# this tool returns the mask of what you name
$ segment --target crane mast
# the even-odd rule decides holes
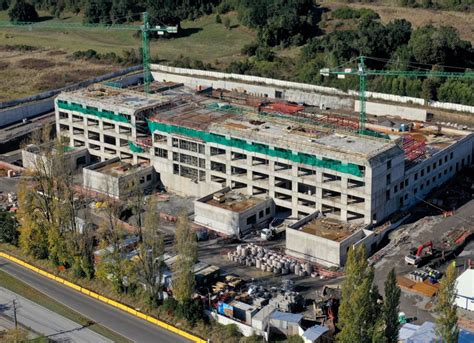
[[[433,71],[419,71],[421,70],[409,71],[383,70],[370,70],[366,68],[365,59],[368,57],[362,56],[357,57],[358,63],[358,68],[345,69],[341,70],[338,69],[324,68],[320,70],[320,74],[324,76],[335,75],[341,76],[343,78],[347,75],[359,76],[359,134],[365,134],[366,130],[365,126],[366,122],[366,85],[368,76],[387,76],[418,77],[430,77],[453,78],[474,78],[474,72],[455,72]]]

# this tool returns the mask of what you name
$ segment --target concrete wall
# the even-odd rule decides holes
[[[409,120],[423,121],[424,123],[427,119],[427,111],[424,109],[402,106],[385,104],[373,102],[366,102],[366,113],[378,116],[397,116]],[[356,100],[354,104],[354,111],[359,112],[360,102]]]
[[[124,75],[137,70],[141,69],[141,66],[136,66],[103,75],[71,85],[57,89],[45,92],[32,96],[0,103],[0,116],[0,127],[4,127],[23,120],[35,117],[54,110],[54,100],[52,97],[63,91],[68,91],[85,87],[93,83],[99,82]],[[124,77],[120,82],[127,86],[138,82],[141,77],[142,79],[142,73],[140,73]]]
[[[249,337],[255,334],[258,335],[262,335],[263,333],[258,330],[255,329],[251,326],[244,324],[240,322],[224,316],[214,312],[210,312],[210,316],[219,323],[224,325],[235,324],[238,328],[241,333],[246,337]]]
[[[23,119],[27,119],[32,118],[45,113],[52,112],[54,109],[54,99],[51,98],[24,105],[11,108],[4,109],[0,111],[0,127],[4,127],[23,120]]]
[[[11,107],[23,104],[28,102],[37,101],[52,97],[64,91],[69,91],[85,87],[93,83],[99,82],[113,78],[119,77],[135,71],[138,71],[142,69],[142,65],[137,65],[114,72],[106,74],[87,80],[82,81],[77,83],[60,88],[55,89],[43,92],[35,95],[12,100],[3,102],[0,103],[0,108],[4,108]]]
[[[195,222],[200,225],[204,226],[227,235],[232,235],[245,234],[255,226],[266,222],[275,215],[275,207],[272,199],[269,198],[262,202],[243,212],[237,212],[214,206],[206,203],[208,200],[212,199],[214,193],[213,193],[199,199],[194,202]],[[257,222],[254,224],[247,224],[247,219],[255,213]],[[217,192],[228,192],[229,188],[227,187]],[[263,211],[263,217],[259,217],[259,211]],[[270,208],[270,213],[268,214],[264,211],[268,208]]]
[[[351,108],[353,103],[353,99],[342,99],[336,96],[325,95],[320,93],[315,93],[316,90],[304,90],[286,89],[282,87],[277,87],[270,85],[263,85],[247,84],[240,82],[227,79],[210,79],[191,76],[172,74],[154,71],[152,73],[154,79],[158,81],[170,81],[182,83],[189,87],[196,88],[200,86],[219,88],[230,90],[236,90],[242,92],[246,92],[253,95],[272,98],[276,98],[276,91],[280,91],[282,95],[281,99],[311,105],[318,106],[323,105],[330,108]]]
[[[119,198],[120,193],[119,188],[119,180],[117,177],[113,177],[109,175],[98,172],[96,170],[110,163],[120,160],[118,157],[113,159],[106,161],[99,162],[88,167],[83,169],[83,184],[84,188],[97,192],[106,194],[112,197]]]
[[[64,160],[67,165],[68,170],[72,171],[84,166],[90,164],[90,156],[86,147],[81,149],[76,149],[65,154]],[[34,169],[39,166],[42,168],[44,167],[49,169],[52,166],[49,166],[50,162],[44,154],[34,152],[27,148],[21,150],[22,156],[22,161],[24,168],[29,169]],[[83,164],[78,164],[78,159],[84,157],[85,160]],[[43,164],[44,165],[39,165],[39,163]]]
[[[345,264],[348,250],[351,246],[357,246],[361,244],[365,244],[368,255],[374,242],[375,244],[375,236],[372,231],[364,229],[359,229],[341,241],[335,241],[301,231],[299,230],[306,224],[319,216],[320,212],[316,212],[303,218],[290,226],[286,231],[286,253],[292,256],[305,259],[314,262],[329,266],[341,266]]]
[[[153,75],[160,75],[157,73],[167,73],[183,75],[191,75],[196,77],[234,80],[275,86],[279,88],[290,89],[295,89],[325,94],[346,96],[359,97],[358,91],[352,90],[345,92],[335,88],[300,83],[254,76],[248,75],[232,74],[217,72],[192,69],[171,67],[162,65],[152,64]],[[419,105],[471,113],[474,113],[474,106],[469,106],[457,104],[426,101],[420,98],[373,92],[367,91],[366,98],[379,99],[393,102],[415,104]]]
[[[151,174],[152,176],[151,180],[144,180],[144,182],[139,184],[140,188],[143,190],[152,186],[156,181],[156,174],[152,165],[147,168],[140,169],[125,175],[115,176],[98,171],[96,170],[108,164],[117,162],[121,159],[117,157],[106,161],[99,162],[83,169],[83,186],[87,189],[108,195],[115,198],[122,198],[129,195],[132,182],[145,176]]]

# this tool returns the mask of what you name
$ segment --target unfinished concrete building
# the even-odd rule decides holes
[[[145,162],[133,165],[125,160],[116,157],[109,160],[102,161],[83,168],[83,184],[86,189],[116,198],[124,198],[128,196],[133,192],[138,189],[142,191],[149,190],[155,185],[157,180],[156,173],[153,167]]]
[[[232,190],[228,187],[221,190],[196,200],[194,209],[195,211],[195,222],[225,235],[235,235],[239,236],[244,235],[256,228],[268,223],[275,216],[275,206],[273,200],[268,197],[261,197],[244,195]]]
[[[378,128],[373,124],[374,136],[362,136],[353,132],[353,120],[342,120],[318,113],[317,109],[302,105],[283,104],[279,101],[242,92],[206,89],[197,91],[178,85],[171,85],[158,94],[146,95],[133,91],[100,86],[62,94],[56,99],[57,132],[68,138],[72,147],[86,147],[92,155],[104,160],[116,157],[134,162],[149,162],[155,169],[166,188],[179,194],[202,197],[228,187],[248,196],[272,198],[278,210],[287,210],[294,216],[306,216],[316,211],[345,222],[352,221],[370,224],[378,222],[400,209],[406,208],[419,201],[435,187],[445,182],[464,166],[472,163],[474,135],[464,131],[432,127],[415,127],[412,132],[375,132]]]
[[[373,231],[367,229],[365,225],[352,224],[331,218],[320,217],[320,213],[316,212],[308,216],[289,226],[286,232],[286,252],[288,255],[318,263],[327,266],[341,266],[345,264],[349,248],[364,245],[368,254],[373,250],[376,244],[375,236]]]

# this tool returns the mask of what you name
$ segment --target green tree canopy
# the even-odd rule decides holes
[[[23,0],[17,0],[12,7],[8,12],[9,17],[11,22],[34,22],[38,20],[38,14],[36,11],[35,7],[31,4]]]
[[[373,285],[374,273],[373,268],[369,266],[366,258],[365,247],[362,245],[354,249],[349,249],[348,257],[345,268],[346,275],[342,285],[342,297],[339,312],[339,317],[337,325],[341,330],[337,336],[338,342],[345,343],[351,343],[355,342],[366,343],[372,342],[375,337],[378,337],[380,310],[377,300],[379,296],[377,287]]]
[[[19,234],[17,228],[18,228],[18,224],[14,214],[11,213],[4,210],[0,210],[0,242],[14,244],[12,245],[17,245],[18,239]]]
[[[385,327],[384,335],[387,343],[394,343],[398,342],[399,323],[398,316],[400,299],[401,291],[397,284],[395,270],[392,268],[389,273],[387,278],[385,282],[385,297],[382,310]]]
[[[455,303],[456,293],[456,270],[454,264],[450,264],[447,269],[444,276],[440,282],[440,286],[436,303],[435,311],[437,312],[438,316],[436,320],[436,332],[441,338],[444,343],[455,343],[458,341],[459,329],[457,325],[458,318],[457,315],[457,311]]]

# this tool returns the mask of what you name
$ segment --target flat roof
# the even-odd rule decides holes
[[[234,191],[230,191],[225,193],[219,193],[223,195],[222,196],[221,201],[214,199],[214,195],[218,195],[219,192],[216,193],[211,197],[207,200],[202,200],[207,204],[234,212],[240,213],[245,211],[267,200],[266,199],[250,196],[244,195],[240,193]]]
[[[173,99],[172,97],[158,94],[146,94],[142,92],[135,91],[128,89],[123,89],[107,86],[103,84],[94,84],[88,87],[69,92],[64,92],[59,95],[59,98],[78,102],[101,108],[109,108],[115,106],[132,110],[138,110],[150,108],[162,105],[168,103]]]
[[[135,165],[125,160],[118,161],[107,163],[94,170],[94,171],[112,176],[117,177],[126,175],[131,174],[136,171],[149,167],[149,164],[137,164]]]
[[[195,94],[189,99],[156,114],[149,119],[153,121],[229,136],[250,141],[312,154],[321,154],[324,158],[324,151],[331,150],[346,154],[350,154],[352,159],[355,155],[366,158],[390,149],[396,145],[393,141],[360,136],[350,133],[339,134],[308,119],[303,120],[295,115],[285,115],[257,113],[256,109],[245,105],[222,102]]]
[[[357,228],[346,222],[341,221],[337,219],[325,217],[319,217],[321,218],[316,218],[303,225],[299,230],[306,233],[325,238],[334,241],[339,242],[343,240],[355,232]]]

